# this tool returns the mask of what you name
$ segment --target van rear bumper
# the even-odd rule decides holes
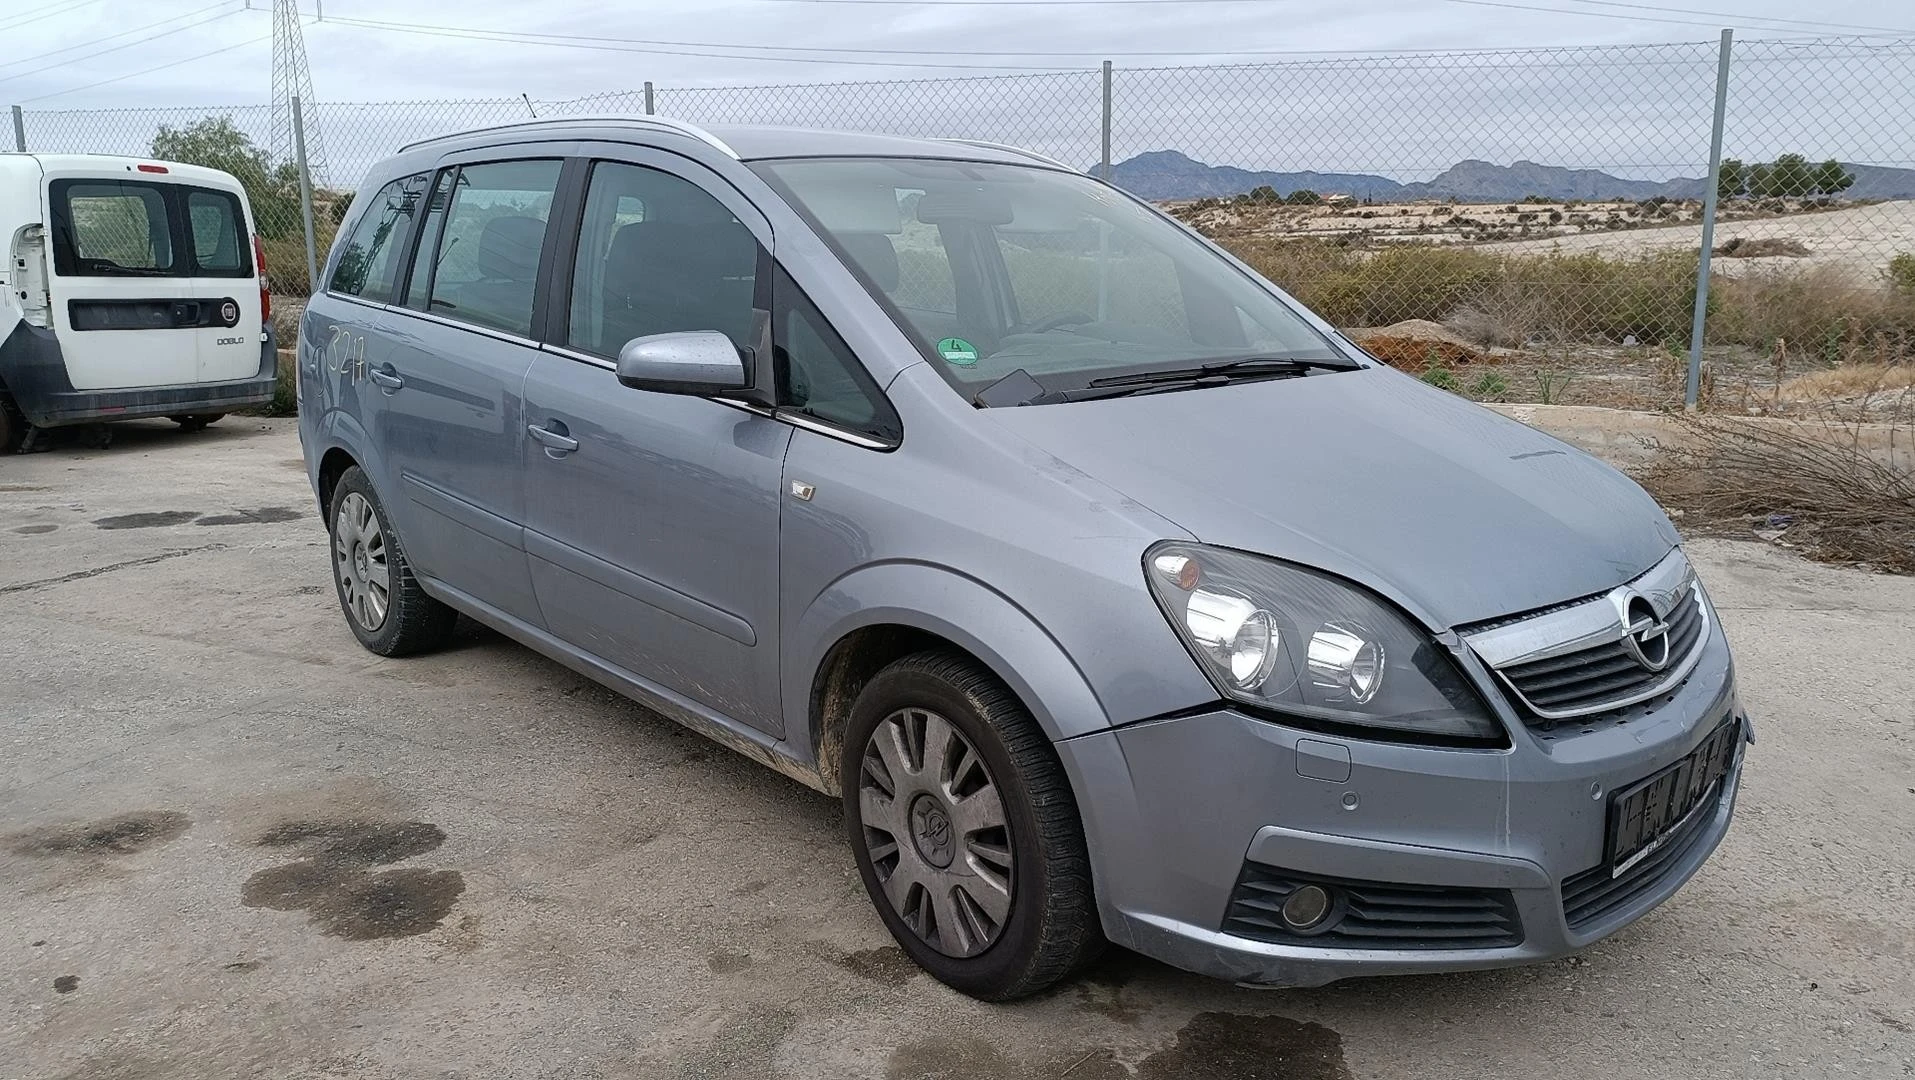
[[[277,353],[272,329],[269,325],[261,345],[260,367],[254,376],[239,380],[146,387],[78,391],[70,382],[54,332],[21,322],[0,345],[0,381],[26,419],[35,426],[48,428],[103,421],[221,412],[268,403],[273,399],[277,380]]]

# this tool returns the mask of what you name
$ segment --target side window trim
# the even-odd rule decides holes
[[[403,307],[408,302],[413,267],[425,238],[427,224],[431,217],[433,196],[442,178],[455,170],[449,169],[429,169],[424,172],[427,182],[423,192],[420,210],[414,214],[403,244],[401,263],[396,269],[392,295],[387,302],[390,306]],[[425,284],[429,296],[430,280]],[[407,176],[423,175],[416,172]]]

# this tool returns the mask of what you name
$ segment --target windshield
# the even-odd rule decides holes
[[[1178,371],[1246,357],[1329,361],[1328,366],[1349,366],[1348,358],[1290,308],[1180,228],[1105,185],[1080,175],[1024,166],[939,160],[871,159],[765,161],[754,167],[835,244],[940,373],[967,397],[1020,371],[1053,395],[1127,375]]]

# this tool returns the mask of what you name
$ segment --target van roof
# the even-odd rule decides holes
[[[17,182],[19,176],[37,176],[115,178],[131,176],[162,182],[169,181],[228,190],[244,194],[240,183],[227,172],[206,167],[157,159],[95,154],[53,154],[0,152],[0,179]],[[165,174],[139,171],[141,165],[165,168]]]

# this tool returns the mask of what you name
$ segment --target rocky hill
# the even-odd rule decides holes
[[[1657,181],[1620,178],[1598,170],[1562,168],[1522,160],[1505,166],[1478,160],[1463,160],[1428,181],[1403,183],[1372,174],[1310,171],[1294,172],[1255,171],[1199,162],[1174,149],[1142,153],[1112,166],[1112,181],[1142,197],[1158,201],[1234,195],[1267,185],[1283,196],[1302,188],[1324,194],[1340,193],[1384,203],[1453,198],[1463,202],[1509,202],[1531,196],[1559,200],[1641,200],[1661,196],[1675,199],[1700,198],[1704,181],[1695,177]],[[1847,165],[1857,182],[1843,195],[1851,199],[1915,199],[1915,170],[1863,165]]]

